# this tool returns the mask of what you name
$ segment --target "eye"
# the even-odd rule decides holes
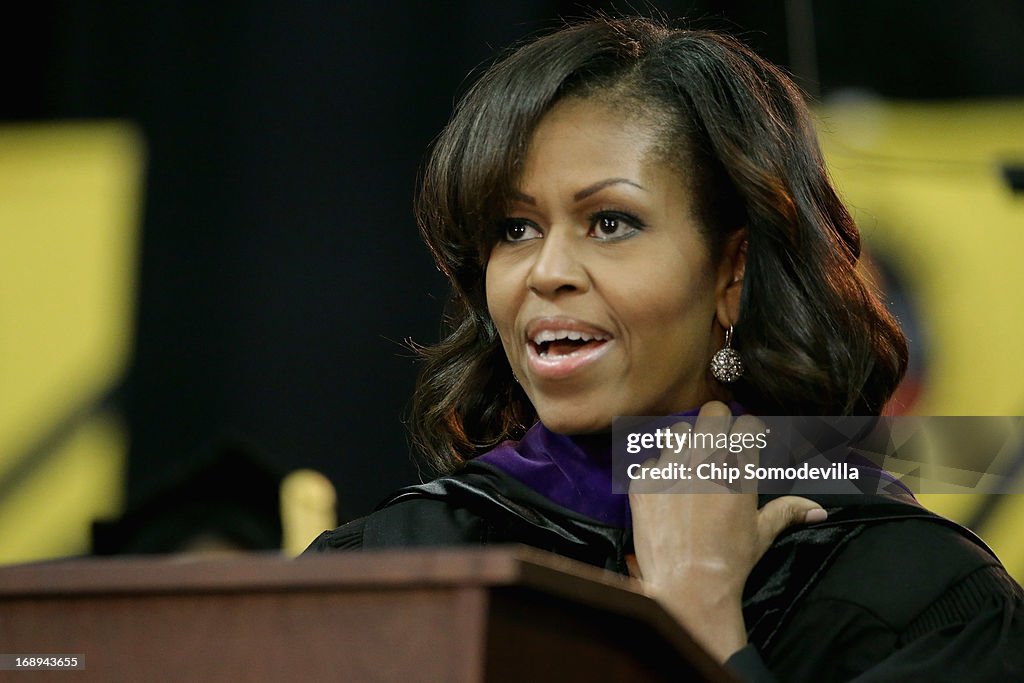
[[[507,242],[520,242],[540,238],[542,234],[537,226],[528,220],[517,218],[509,218],[500,225],[499,234],[500,239]]]
[[[599,240],[610,241],[629,238],[640,232],[644,227],[643,223],[636,217],[622,211],[601,211],[590,216],[591,236]]]

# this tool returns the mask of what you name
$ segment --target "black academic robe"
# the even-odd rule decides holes
[[[745,681],[859,681],[1024,681],[1024,594],[987,547],[969,531],[920,507],[908,496],[811,496],[830,512],[825,522],[785,530],[753,569],[745,587],[743,610],[750,644],[726,662]],[[470,462],[460,472],[398,491],[370,514],[319,536],[306,552],[396,547],[522,543],[621,573],[628,573],[625,556],[632,552],[631,531],[602,524],[555,504],[507,474],[484,463]]]

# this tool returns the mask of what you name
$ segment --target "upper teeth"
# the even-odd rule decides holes
[[[533,343],[538,344],[566,339],[586,341],[599,340],[608,340],[607,336],[571,330],[544,330],[535,334],[532,338]]]

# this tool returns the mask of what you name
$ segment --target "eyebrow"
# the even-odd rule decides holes
[[[590,196],[607,187],[618,184],[626,184],[637,188],[644,191],[648,191],[644,187],[635,182],[625,178],[609,178],[595,183],[577,192],[573,196],[573,200],[578,202]],[[517,191],[511,194],[515,199],[531,205],[536,205],[536,200],[532,197]]]

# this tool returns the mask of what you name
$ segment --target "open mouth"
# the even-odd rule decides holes
[[[568,330],[544,330],[536,334],[530,341],[532,348],[541,359],[549,360],[595,350],[607,342],[608,336]]]
[[[614,335],[598,327],[572,319],[552,317],[535,319],[527,328],[527,366],[530,378],[539,381],[559,381],[576,376],[599,361],[613,345]]]
[[[547,342],[535,343],[531,342],[538,355],[542,358],[551,358],[571,355],[578,352],[595,349],[604,344],[606,340],[575,340],[566,339]]]

